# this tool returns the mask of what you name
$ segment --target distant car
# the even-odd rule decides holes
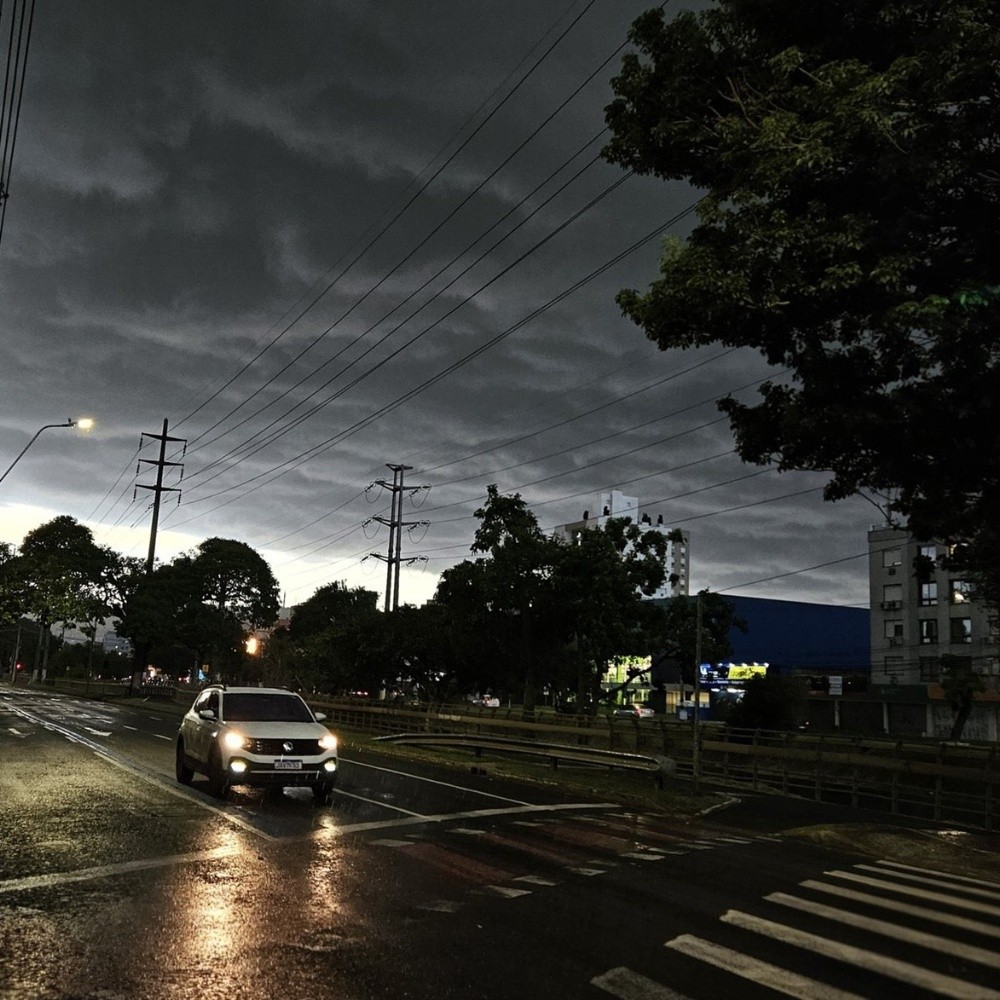
[[[326,718],[322,713],[314,714],[300,696],[285,689],[214,685],[202,690],[182,720],[176,742],[176,779],[188,785],[197,771],[208,776],[210,793],[222,799],[231,785],[277,786],[309,786],[318,801],[327,802],[335,784],[338,770],[337,739],[321,722]]]
[[[646,718],[654,716],[654,710],[648,707],[636,704],[625,706],[620,706],[615,709],[613,713],[615,717],[624,718]]]

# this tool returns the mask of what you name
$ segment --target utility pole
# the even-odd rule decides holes
[[[693,790],[695,795],[699,793],[700,769],[699,725],[700,699],[700,682],[702,651],[702,632],[703,610],[702,593],[698,592],[696,599],[696,621],[695,654],[693,685],[693,721],[692,764]]]
[[[148,577],[153,571],[161,498],[163,492],[175,492],[180,502],[180,489],[175,487],[164,487],[163,482],[164,469],[168,467],[182,467],[181,463],[165,460],[167,441],[182,443],[186,454],[186,439],[168,436],[168,419],[164,418],[161,434],[142,432],[140,440],[140,448],[147,437],[159,441],[160,445],[157,459],[140,459],[136,470],[137,476],[142,464],[154,465],[157,469],[155,485],[137,484],[132,498],[136,500],[138,489],[149,490],[153,492],[152,516],[149,545],[145,567],[145,572]],[[141,643],[136,643],[133,662],[133,672],[130,678],[128,693],[131,697],[137,679],[144,670],[148,645]]]
[[[404,493],[414,494],[429,486],[404,487],[404,474],[413,467],[404,465],[387,463],[387,468],[393,471],[393,480],[391,484],[385,480],[377,480],[374,484],[390,491],[392,495],[389,520],[379,515],[372,519],[389,527],[389,538],[386,556],[370,552],[371,557],[385,561],[387,565],[386,586],[384,608],[385,613],[398,609],[399,601],[399,579],[401,565],[421,561],[424,557],[413,557],[403,558],[401,552],[402,528],[427,525],[427,521],[406,521],[402,519]]]
[[[183,442],[186,454],[186,439],[168,436],[168,421],[165,417],[161,434],[142,432],[141,440],[147,437],[160,441],[158,460],[140,459],[138,463],[153,465],[157,468],[156,481],[155,485],[137,484],[134,493],[134,500],[139,489],[150,490],[154,493],[150,538],[145,570],[147,575],[151,573],[153,568],[161,498],[162,492],[176,492],[180,501],[180,488],[163,486],[163,472],[166,467],[182,467],[182,463],[165,460],[167,442]]]

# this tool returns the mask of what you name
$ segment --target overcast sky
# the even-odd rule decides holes
[[[741,465],[713,400],[729,392],[749,401],[770,370],[753,352],[659,352],[614,304],[621,287],[645,287],[656,275],[660,231],[684,236],[696,193],[683,185],[633,178],[597,159],[611,83],[630,22],[649,4],[627,0],[560,0],[309,2],[107,2],[37,4],[0,258],[0,472],[42,425],[89,415],[94,430],[46,429],[0,487],[0,538],[15,542],[48,518],[67,513],[91,526],[98,541],[143,556],[149,543],[149,492],[132,502],[137,458],[150,459],[164,418],[188,450],[165,481],[183,492],[166,498],[156,554],[166,559],[214,535],[242,539],[264,553],[292,605],[333,579],[383,590],[385,565],[363,555],[386,550],[387,529],[368,518],[388,514],[389,494],[364,487],[391,474],[385,463],[406,463],[406,485],[430,485],[403,514],[416,525],[404,539],[403,555],[428,558],[402,574],[401,601],[419,604],[432,595],[439,572],[466,557],[488,483],[522,494],[545,528],[576,519],[610,488],[640,497],[640,509],[691,532],[692,587],[811,602],[867,605],[866,532],[879,513],[863,500],[823,503],[821,474],[779,474]],[[745,584],[834,560],[843,562],[753,586]],[[145,465],[137,482],[153,483],[154,469]]]

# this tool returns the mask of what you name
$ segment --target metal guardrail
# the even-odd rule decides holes
[[[671,758],[658,755],[645,755],[605,750],[583,746],[574,746],[530,740],[462,734],[425,734],[404,733],[377,737],[373,741],[414,746],[455,747],[473,750],[478,758],[486,750],[507,754],[520,754],[548,759],[554,769],[561,762],[565,762],[645,772],[651,774],[662,789],[665,777],[676,772],[676,764]]]

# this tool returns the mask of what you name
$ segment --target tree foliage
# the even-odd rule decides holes
[[[586,529],[569,543],[546,537],[520,495],[504,495],[490,485],[484,505],[475,514],[481,521],[471,550],[484,558],[460,563],[443,573],[435,603],[444,608],[453,658],[465,684],[475,690],[521,691],[526,710],[533,710],[540,687],[572,685],[582,703],[596,704],[602,672],[615,657],[646,649],[662,620],[662,613],[641,601],[641,594],[652,594],[664,579],[663,559],[667,541],[661,533],[643,530],[626,519],[610,519],[605,526]]]
[[[224,671],[236,670],[243,656],[242,646],[247,629],[272,625],[277,617],[278,606],[277,583],[266,561],[248,545],[240,541],[212,538],[200,544],[193,553],[179,556],[143,578],[125,604],[119,633],[132,639],[138,649],[179,643],[197,652],[200,661],[213,662]]]
[[[627,289],[618,296],[621,307],[663,349],[720,343],[755,350],[788,373],[764,385],[756,405],[723,400],[743,460],[782,468],[830,471],[827,500],[869,491],[885,499],[890,514],[905,516],[914,535],[959,543],[951,563],[977,577],[981,594],[996,603],[1000,590],[1000,340],[996,333],[1000,319],[1000,174],[997,170],[1000,36],[992,0],[838,0],[812,5],[789,0],[719,0],[704,12],[680,12],[667,24],[660,9],[637,19],[629,33],[637,52],[625,55],[606,117],[614,136],[604,151],[608,159],[638,173],[688,181],[703,191],[696,225],[686,242],[668,241],[657,278],[645,293]]]
[[[984,692],[984,683],[981,675],[975,671],[971,658],[947,655],[941,657],[942,665],[941,687],[954,713],[953,725],[950,735],[951,740],[960,740],[965,726],[972,711],[975,695]]]

